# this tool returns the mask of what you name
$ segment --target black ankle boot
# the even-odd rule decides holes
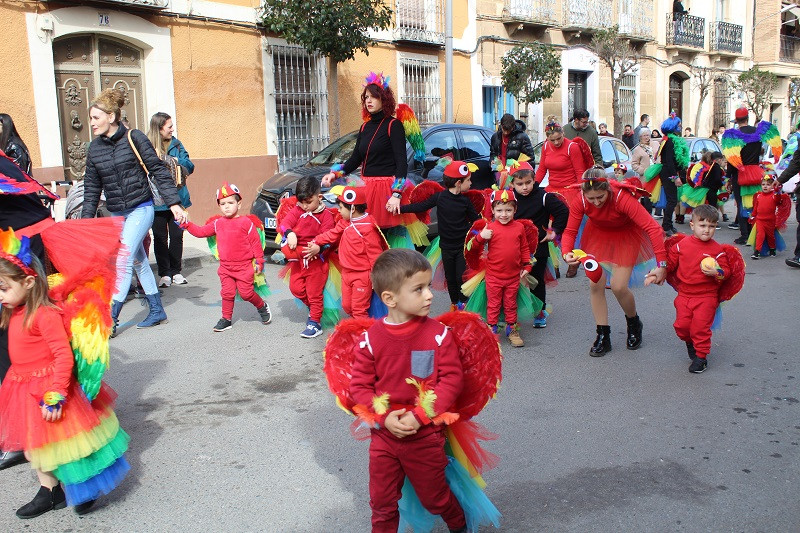
[[[688,341],[689,342],[686,342],[687,349],[687,353],[688,353],[690,359],[693,360],[696,358],[696,351],[692,342]]]
[[[629,350],[636,350],[641,346],[642,340],[643,323],[640,320],[638,315],[631,318],[626,316],[627,324],[627,338],[626,345]]]
[[[596,340],[590,349],[590,356],[595,357],[602,357],[606,352],[610,352],[612,349],[610,338],[610,326],[606,325],[598,325],[596,330],[597,334]]]
[[[66,498],[63,490],[60,485],[56,485],[52,490],[42,486],[40,488],[33,500],[16,511],[17,518],[25,519],[29,519],[37,517],[49,511],[66,508]]]

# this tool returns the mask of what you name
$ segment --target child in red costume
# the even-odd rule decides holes
[[[531,253],[524,226],[514,219],[516,208],[516,197],[513,190],[495,190],[490,197],[494,219],[467,243],[467,247],[477,246],[482,247],[488,242],[488,252],[486,267],[487,321],[494,333],[497,333],[497,324],[501,307],[504,311],[506,324],[506,334],[513,347],[524,347],[524,342],[520,335],[517,320],[517,295],[521,278],[532,271]]]
[[[242,299],[251,303],[256,307],[264,325],[271,322],[270,308],[254,290],[253,286],[255,273],[264,270],[264,255],[257,229],[249,218],[240,216],[241,198],[239,190],[235,185],[225,182],[221,188],[217,190],[217,201],[223,216],[215,219],[203,226],[199,226],[189,221],[180,226],[196,237],[205,237],[216,236],[220,264],[217,270],[221,285],[222,317],[212,330],[218,332],[230,329],[236,293],[238,292]]]
[[[289,250],[302,250],[317,236],[334,228],[335,222],[332,214],[322,202],[320,181],[312,176],[305,176],[298,181],[296,187],[297,204],[282,219],[279,229],[285,240]],[[321,322],[324,302],[323,291],[328,277],[329,265],[319,254],[315,256],[292,261],[289,284],[291,293],[310,309],[305,330],[299,335],[304,338],[313,338],[322,334]]]
[[[367,318],[373,291],[370,276],[371,269],[378,257],[388,246],[374,219],[367,212],[365,188],[344,187],[337,196],[339,212],[342,218],[334,228],[315,237],[304,249],[304,258],[310,259],[319,253],[322,248],[326,248],[330,245],[338,246],[339,260],[341,265],[342,287],[342,309],[353,318]]]
[[[755,223],[756,231],[754,250],[751,259],[758,260],[761,255],[761,251],[765,243],[769,249],[769,256],[776,256],[776,249],[777,213],[783,202],[790,201],[787,195],[775,190],[775,181],[772,175],[766,174],[761,183],[762,190],[754,195],[752,212],[748,221],[751,225]]]
[[[693,210],[691,222],[692,235],[682,239],[668,250],[668,275],[674,274],[678,282],[676,286],[678,293],[674,302],[676,310],[675,330],[678,337],[686,343],[689,356],[692,360],[688,371],[692,373],[701,373],[707,368],[707,359],[711,346],[711,329],[717,309],[720,303],[719,293],[721,284],[730,273],[728,258],[722,246],[713,239],[719,215],[717,209],[704,203]]]
[[[453,336],[443,324],[428,317],[433,296],[429,286],[432,276],[430,264],[423,255],[408,249],[393,249],[383,253],[375,263],[371,276],[374,288],[388,308],[388,316],[372,325],[363,335],[353,363],[350,391],[359,408],[375,415],[378,427],[371,429],[369,484],[373,533],[397,533],[399,521],[398,503],[405,476],[409,479],[424,507],[432,514],[442,516],[450,531],[466,532],[464,512],[446,482],[445,471],[448,462],[444,448],[443,426],[433,424],[431,419],[450,410],[461,391],[463,378],[461,362]]]

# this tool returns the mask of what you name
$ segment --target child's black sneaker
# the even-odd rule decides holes
[[[688,355],[691,360],[695,360],[697,356],[696,351],[691,341],[687,342],[686,343]]]
[[[769,256],[771,257],[775,257],[776,255],[776,249],[770,249],[769,252]]]
[[[323,331],[319,323],[311,320],[308,320],[305,330],[299,335],[303,338],[313,338],[322,335]]]
[[[758,260],[760,257],[760,255],[758,251],[756,251],[751,255],[751,259],[756,260]]]
[[[271,314],[269,306],[265,303],[263,307],[257,310],[260,316],[263,324],[269,324],[271,321]]]
[[[221,318],[214,327],[213,330],[215,332],[221,332],[232,328],[232,323],[229,319]]]
[[[696,357],[691,363],[689,368],[689,372],[698,374],[704,372],[707,367],[707,362],[706,358]]]

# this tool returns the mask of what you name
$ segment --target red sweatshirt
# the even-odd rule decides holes
[[[56,309],[48,307],[40,307],[34,315],[32,326],[28,331],[24,324],[26,308],[22,306],[13,310],[8,327],[8,345],[10,361],[14,371],[19,377],[40,372],[52,365],[52,385],[41,394],[50,391],[57,392],[66,397],[69,389],[74,361],[72,351],[60,312]],[[43,398],[36,398],[37,402]]]
[[[238,216],[231,218],[222,217],[214,220],[203,226],[198,226],[190,221],[184,227],[192,235],[196,237],[208,237],[216,235],[218,254],[221,262],[235,262],[248,261],[255,258],[259,266],[264,264],[263,251],[257,229],[251,220],[247,217]]]
[[[705,296],[717,294],[721,283],[729,270],[729,263],[726,255],[721,245],[714,240],[702,241],[693,235],[682,239],[668,251],[668,271],[675,271],[680,283],[677,289],[680,294],[690,296]],[[705,275],[701,269],[701,261],[707,257],[714,257],[722,270],[722,275],[718,277]]]
[[[519,277],[520,273],[523,268],[530,272],[532,267],[531,260],[531,255],[524,226],[519,221],[512,221],[508,224],[504,225],[496,221],[492,221],[486,227],[494,232],[489,242],[486,266],[486,276],[497,279],[510,280]],[[479,234],[472,238],[478,246],[482,246],[487,242]]]
[[[777,208],[782,203],[784,196],[775,194],[774,190],[766,193],[760,191],[754,195],[752,212],[750,219],[768,222],[776,223],[777,213]]]
[[[428,317],[417,317],[401,325],[386,324],[384,320],[376,321],[363,335],[353,363],[350,390],[354,400],[370,412],[378,415],[378,423],[383,425],[386,416],[390,411],[401,408],[413,409],[414,414],[423,426],[429,425],[433,417],[449,411],[460,393],[463,385],[463,375],[460,357],[452,332],[441,323]],[[436,395],[431,412],[416,404],[420,394],[416,386],[406,382],[409,378],[423,384]],[[388,395],[388,401],[383,408],[376,408],[376,400],[384,394]]]
[[[632,226],[637,226],[648,233],[658,263],[667,260],[663,234],[661,228],[630,192],[618,188],[612,183],[612,189],[605,203],[599,208],[586,200],[582,192],[569,207],[569,219],[567,227],[562,235],[561,249],[565,253],[570,252],[574,247],[576,237],[584,215],[588,216],[590,220],[600,228],[617,229]]]
[[[583,164],[579,146],[568,139],[564,138],[562,145],[557,148],[547,141],[543,144],[540,163],[536,172],[536,180],[539,184],[544,179],[545,174],[549,172],[548,182],[550,187],[566,187],[581,182],[581,171]]]
[[[317,236],[334,228],[334,217],[328,209],[323,207],[320,211],[313,213],[306,212],[301,207],[296,205],[287,214],[282,223],[279,229],[281,233],[285,235],[289,231],[295,232],[297,239],[297,245],[298,249],[302,249]]]
[[[312,242],[320,246],[328,244],[338,244],[339,258],[342,267],[350,270],[361,271],[371,270],[378,256],[388,247],[373,218],[368,213],[347,221],[343,219],[338,222],[334,228],[315,237]]]

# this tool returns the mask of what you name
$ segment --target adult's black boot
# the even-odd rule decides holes
[[[597,336],[595,341],[590,350],[590,356],[595,357],[600,357],[604,356],[606,352],[610,352],[612,349],[610,338],[610,326],[606,325],[597,325]]]
[[[626,316],[627,324],[627,336],[626,345],[629,350],[636,350],[641,346],[642,338],[643,325],[637,313],[637,315],[631,318]]]
[[[37,517],[49,511],[66,508],[66,498],[63,490],[60,485],[56,485],[52,490],[42,485],[33,500],[16,511],[17,517],[23,519],[29,519]]]

